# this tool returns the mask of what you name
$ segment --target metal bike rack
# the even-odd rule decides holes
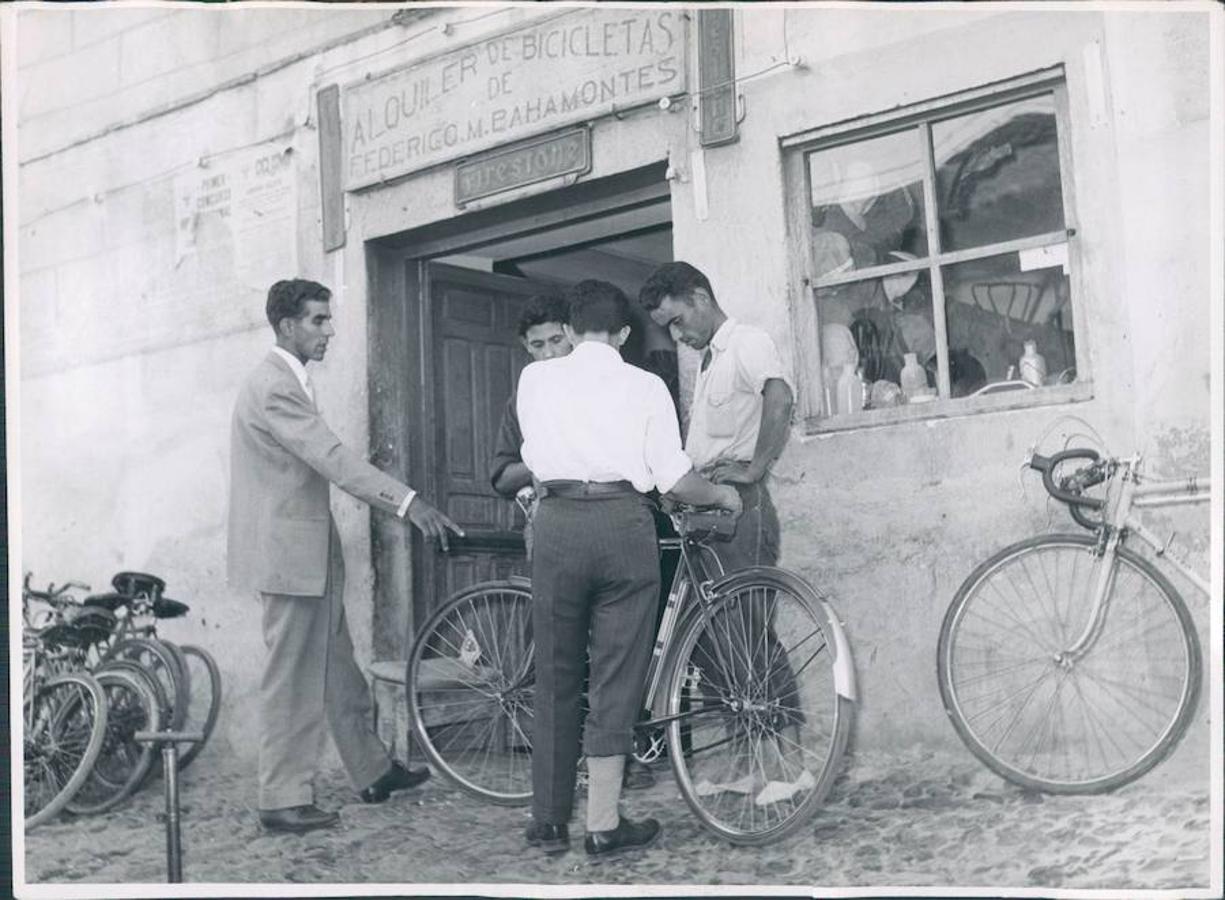
[[[159,732],[139,731],[133,736],[136,741],[160,746],[162,755],[165,785],[168,883],[182,883],[182,865],[180,835],[180,817],[178,783],[178,742],[197,743],[204,740],[203,732],[183,732],[165,731]]]

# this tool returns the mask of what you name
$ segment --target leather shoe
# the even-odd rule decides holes
[[[585,849],[588,855],[601,856],[613,854],[620,851],[644,848],[651,845],[658,837],[661,831],[661,827],[658,821],[650,817],[638,823],[622,817],[614,830],[588,832],[585,839]]]
[[[527,844],[531,847],[538,848],[551,855],[562,853],[568,850],[570,845],[567,825],[544,823],[533,821],[528,827],[525,834]]]
[[[430,772],[427,768],[409,769],[397,761],[393,763],[391,768],[371,785],[360,792],[360,799],[366,803],[381,803],[387,800],[392,792],[414,787],[422,783],[430,777]]]
[[[295,833],[301,833],[317,829],[331,827],[337,824],[340,818],[338,813],[325,811],[312,804],[293,807],[263,810],[259,810],[259,820],[264,829],[271,831],[279,831]]]

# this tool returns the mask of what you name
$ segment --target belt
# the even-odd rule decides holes
[[[541,498],[552,496],[570,499],[607,499],[618,496],[642,496],[633,486],[631,482],[623,480],[610,482],[596,482],[572,480],[554,480],[541,482],[539,494]]]

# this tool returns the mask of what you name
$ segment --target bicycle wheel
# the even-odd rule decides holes
[[[854,704],[836,691],[836,665],[850,665],[838,660],[833,625],[820,596],[802,579],[783,570],[759,568],[739,572],[714,587],[715,599],[708,609],[697,607],[681,628],[671,656],[667,693],[669,755],[681,794],[705,827],[719,836],[740,845],[762,845],[782,838],[807,822],[822,803],[837,772],[850,732]]]
[[[46,822],[61,812],[88,777],[101,750],[106,736],[107,704],[103,689],[93,677],[84,673],[70,673],[52,677],[36,689],[25,711],[23,751],[25,825],[30,829]]]
[[[178,769],[183,770],[198,756],[214,730],[218,717],[221,704],[221,676],[218,666],[211,654],[196,645],[180,645],[180,649],[186,664],[191,693],[187,708],[183,730],[189,732],[198,731],[203,733],[204,739],[200,742],[179,744]]]
[[[186,715],[189,701],[189,687],[179,659],[178,647],[171,649],[167,643],[157,639],[143,638],[127,638],[116,644],[110,658],[120,660],[128,660],[138,663],[158,681],[164,692],[167,704],[168,717],[164,727],[172,730],[180,730]]]
[[[1201,681],[1201,654],[1193,622],[1179,594],[1149,562],[1120,546],[1110,576],[1105,620],[1099,635],[1077,659],[1067,653],[1088,625],[1101,563],[1094,537],[1068,534],[1035,537],[1007,547],[979,566],[960,587],[944,618],[938,645],[938,677],[943,704],[960,738],[983,763],[1005,779],[1032,790],[1071,794],[1107,792],[1138,778],[1162,760],[1182,737],[1194,712]]]
[[[406,685],[413,730],[429,761],[450,780],[469,793],[502,805],[523,805],[532,797],[531,760],[534,681],[534,644],[531,617],[532,606],[530,587],[525,579],[480,583],[448,601],[427,620],[414,644],[407,666]]]
[[[105,741],[89,775],[65,808],[75,815],[97,814],[115,807],[137,789],[153,765],[155,753],[153,745],[138,743],[133,736],[139,731],[156,729],[160,719],[157,695],[148,675],[141,669],[133,671],[125,667],[103,668],[94,674],[106,697],[108,706]]]

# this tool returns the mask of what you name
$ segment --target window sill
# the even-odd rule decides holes
[[[810,417],[805,420],[805,435],[813,435],[869,429],[915,421],[954,418],[994,412],[1024,409],[1090,400],[1093,396],[1093,386],[1091,381],[1026,390],[968,397],[866,411],[850,416],[824,417]]]

